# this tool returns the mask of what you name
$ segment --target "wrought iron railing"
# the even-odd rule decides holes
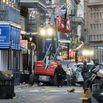
[[[45,9],[46,5],[46,0],[20,0],[20,3],[37,3],[44,7]]]
[[[0,4],[7,4],[7,5],[17,9],[19,5],[20,0],[15,0],[17,1],[13,0],[0,0]]]
[[[2,3],[0,3],[0,21],[10,21],[15,23],[20,24],[20,11],[14,8],[9,6],[9,5]]]

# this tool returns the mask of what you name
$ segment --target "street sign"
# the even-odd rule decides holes
[[[71,43],[71,41],[69,40],[59,40],[60,43]]]

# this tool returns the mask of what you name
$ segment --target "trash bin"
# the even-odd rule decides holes
[[[3,99],[9,99],[14,97],[15,96],[14,89],[14,79],[13,74],[9,71],[4,71],[6,72],[0,71],[0,98]]]

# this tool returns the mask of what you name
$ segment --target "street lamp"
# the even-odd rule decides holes
[[[44,38],[46,34],[46,29],[44,28],[40,28],[39,33],[39,35],[43,36]]]
[[[44,37],[50,37],[54,35],[55,33],[55,32],[52,26],[44,26],[46,27],[39,28],[39,35],[40,35]]]
[[[52,38],[52,51],[53,53],[55,49],[54,45],[55,47],[54,41],[54,37],[55,31],[53,27],[49,25],[39,28],[39,35],[43,37],[45,40],[44,48],[45,50],[43,51],[46,51],[46,47],[45,49],[46,45],[46,38]]]
[[[94,50],[90,49],[86,49],[82,50],[82,55],[85,57],[93,57],[94,53]]]
[[[85,58],[90,60],[90,57],[91,59],[94,55],[94,50],[90,49],[83,49],[82,52],[82,56]]]
[[[31,42],[32,41],[32,37],[29,37],[29,41]]]
[[[53,36],[54,32],[55,32],[53,28],[49,26],[47,29],[47,33],[49,37]]]

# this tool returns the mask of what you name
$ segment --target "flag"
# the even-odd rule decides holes
[[[68,17],[66,28],[70,34],[71,31],[72,33],[72,26],[71,28],[72,23],[72,19],[71,19]]]

